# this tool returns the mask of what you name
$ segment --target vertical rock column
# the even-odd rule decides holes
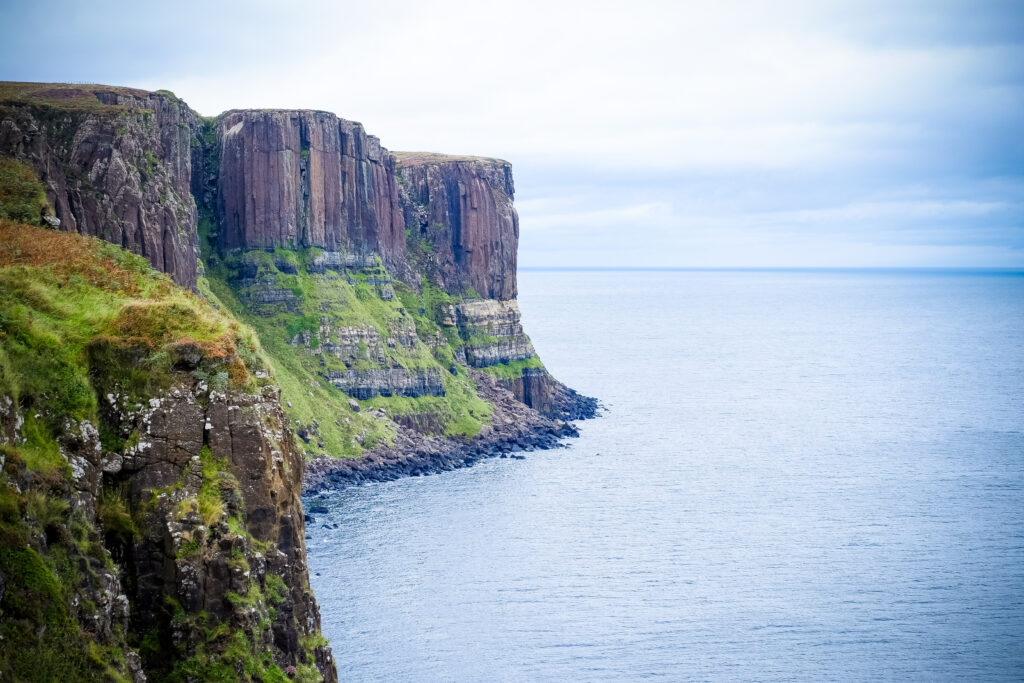
[[[446,290],[452,294],[463,294],[471,288],[484,298],[506,300],[516,298],[516,270],[519,229],[517,213],[513,205],[514,189],[510,163],[501,160],[475,157],[459,157],[436,154],[395,152],[403,187],[403,202],[406,224],[432,243],[434,252],[430,256]]]
[[[399,204],[392,157],[373,136],[367,135],[360,124],[340,119],[328,112],[280,110],[230,111],[219,120],[220,155],[218,212],[222,227],[221,248],[316,247],[328,250],[380,255],[388,266],[402,264],[405,254],[404,223]]]

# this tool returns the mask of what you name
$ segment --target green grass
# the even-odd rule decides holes
[[[0,601],[0,669],[7,679],[23,681],[66,680],[125,680],[121,672],[110,663],[124,663],[118,654],[125,646],[117,634],[101,647],[80,629],[76,613],[87,615],[96,607],[82,600],[76,608],[73,602],[75,585],[90,580],[89,574],[82,574],[77,567],[88,566],[95,543],[89,530],[83,528],[81,542],[65,528],[79,529],[81,525],[69,511],[68,503],[44,488],[48,479],[37,480],[35,487],[20,492],[11,486],[10,476],[23,465],[15,449],[6,451],[6,464],[0,476],[0,576],[4,576],[5,588]],[[58,534],[48,544],[41,543],[44,529]]]
[[[80,510],[69,508],[70,468],[56,444],[74,421],[88,420],[99,428],[105,449],[118,451],[130,446],[139,436],[121,434],[101,418],[98,398],[112,392],[143,402],[187,375],[175,365],[181,357],[200,358],[190,382],[201,377],[235,390],[254,391],[271,378],[255,378],[271,369],[254,333],[213,302],[180,289],[141,258],[99,240],[0,220],[0,397],[9,397],[25,421],[20,431],[25,443],[2,446],[4,465],[0,477],[0,573],[6,582],[0,602],[0,671],[13,680],[124,680],[124,653],[135,643],[143,654],[151,679],[239,680],[283,681],[287,678],[261,644],[271,619],[261,619],[262,631],[252,637],[225,624],[210,624],[211,639],[189,653],[169,651],[159,631],[149,634],[115,634],[97,643],[78,624],[89,623],[97,608],[77,590],[84,584],[99,589],[94,567],[114,565],[104,541],[113,549],[130,545],[157,503],[148,501],[130,512],[120,490],[106,489],[97,502],[95,527]],[[200,453],[202,480],[198,493],[178,512],[195,510],[207,526],[222,521],[256,548],[242,518],[228,516],[242,494],[226,459],[217,459],[205,446]],[[201,540],[183,538],[176,552],[178,559],[200,558],[207,549]],[[259,587],[255,584],[247,597],[266,614]],[[173,619],[200,619],[178,608]],[[184,482],[177,482],[165,492],[181,491]],[[274,596],[283,594],[281,586],[273,582]]]
[[[392,152],[400,167],[408,167],[426,164],[454,163],[463,162],[482,162],[496,164],[508,164],[508,162],[497,158],[473,156],[444,154],[428,152]]]
[[[83,85],[62,83],[0,82],[0,104],[30,105],[38,108],[55,110],[74,113],[83,112],[91,114],[100,114],[107,113],[116,115],[130,108],[118,105],[105,105],[96,97],[96,92],[113,92],[143,98],[147,97],[149,92],[130,88],[99,85]]]
[[[237,481],[230,471],[229,464],[226,458],[215,458],[208,446],[204,445],[199,454],[202,467],[202,483],[198,496],[198,511],[203,522],[208,527],[218,522],[225,516],[226,508],[222,491],[227,490],[236,490],[240,488]]]
[[[357,434],[368,445],[389,441],[393,434],[378,420],[352,411],[348,406],[348,397],[319,375],[315,362],[299,353],[285,339],[281,328],[271,321],[252,314],[237,298],[225,281],[214,275],[208,277],[210,290],[219,302],[257,330],[265,357],[281,390],[283,408],[295,426],[311,426],[316,419],[320,424],[319,432],[327,453],[336,457],[358,455],[363,449],[356,438]],[[299,441],[299,445],[308,456],[321,452],[316,446]]]
[[[247,535],[240,519],[226,520],[227,506],[224,499],[224,492],[238,491],[241,487],[230,470],[227,458],[215,458],[208,445],[204,445],[199,453],[202,471],[202,479],[199,491],[194,497],[185,498],[178,503],[178,517],[182,518],[191,513],[197,513],[205,526],[210,527],[222,521],[228,521],[229,527],[233,526],[240,535]]]
[[[422,416],[424,424],[438,424],[442,435],[471,437],[476,436],[484,425],[489,423],[493,410],[491,405],[477,396],[475,386],[462,367],[456,378],[445,372],[442,377],[446,395],[442,397],[426,396],[413,399],[401,397],[376,397],[364,402],[373,407],[382,409],[391,416]]]
[[[500,379],[509,380],[517,379],[522,376],[523,370],[530,368],[545,368],[539,357],[535,356],[529,358],[480,368],[479,369],[492,375]]]
[[[23,223],[34,225],[41,225],[43,215],[53,215],[53,209],[49,206],[43,186],[32,169],[19,161],[7,158],[0,158],[0,217]]]
[[[215,683],[233,683],[237,681],[262,681],[266,683],[284,683],[292,681],[273,660],[271,653],[254,644],[245,632],[239,630],[231,634],[215,628],[208,631],[205,642],[199,644],[192,655],[178,662],[164,680],[170,683],[190,681],[201,681]],[[321,680],[318,674],[315,680]]]
[[[470,333],[465,338],[465,342],[467,346],[482,347],[499,343],[501,340],[497,337],[474,329],[472,330],[466,330]]]
[[[105,533],[114,537],[116,541],[122,544],[126,544],[139,537],[139,530],[131,515],[124,498],[115,491],[107,491],[102,495],[97,512],[97,516]]]
[[[324,378],[330,370],[346,371],[345,360],[328,353],[318,355],[311,352],[328,340],[318,338],[321,317],[329,318],[334,329],[340,326],[372,329],[382,338],[383,362],[371,357],[364,343],[360,343],[356,358],[348,359],[352,367],[363,369],[397,367],[412,371],[436,370],[444,380],[445,396],[405,397],[379,397],[363,402],[364,406],[382,408],[392,416],[423,416],[411,421],[439,434],[473,436],[490,420],[491,406],[477,396],[475,387],[463,369],[452,375],[448,369],[454,365],[454,344],[462,344],[455,329],[437,325],[446,307],[457,301],[430,284],[420,294],[400,283],[392,283],[397,296],[386,302],[374,281],[391,279],[379,262],[375,267],[313,273],[306,266],[320,250],[289,250],[234,252],[207,269],[205,287],[215,299],[256,330],[282,391],[284,407],[295,427],[309,428],[316,420],[320,436],[300,445],[308,456],[326,454],[336,457],[357,456],[365,449],[391,440],[393,433],[387,422],[350,409],[348,396]],[[296,298],[291,304],[253,304],[259,288],[238,286],[239,271],[257,272],[256,281],[273,280],[275,289],[289,290]],[[410,347],[395,341],[400,330],[414,328],[419,339]],[[289,341],[306,331],[313,335],[309,350],[291,345]],[[435,349],[422,342],[439,334],[448,343]],[[288,262],[297,272],[284,274],[277,265]],[[214,251],[206,240],[203,248],[209,265]]]
[[[52,447],[65,419],[89,420],[97,424],[97,395],[115,390],[136,399],[158,394],[169,385],[174,360],[192,348],[202,355],[204,369],[225,372],[237,387],[254,383],[248,371],[258,369],[258,354],[249,353],[255,368],[234,357],[240,347],[250,348],[252,333],[199,297],[174,286],[166,275],[156,273],[145,260],[99,240],[0,221],[0,392],[18,402],[30,420],[25,427],[27,459],[35,465],[58,465],[59,456]]]

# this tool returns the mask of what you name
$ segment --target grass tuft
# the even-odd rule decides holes
[[[53,211],[47,201],[44,188],[31,168],[24,164],[13,159],[0,158],[0,217],[34,225],[42,225],[44,215],[52,215]]]

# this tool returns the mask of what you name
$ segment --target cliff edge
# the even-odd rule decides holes
[[[594,416],[598,403],[567,388],[549,375],[521,324],[515,279],[519,230],[511,166],[501,159],[390,152],[360,124],[327,112],[303,110],[234,110],[203,118],[172,93],[93,85],[0,82],[0,532],[5,536],[0,562],[0,671],[28,681],[50,671],[64,679],[163,680],[337,680],[331,652],[322,636],[305,564],[302,492],[467,466],[483,457],[553,446],[578,433],[571,421]]]
[[[99,240],[0,220],[0,536],[0,668],[5,680],[287,680],[337,680],[331,653],[319,631],[319,612],[308,583],[300,491],[305,462],[297,450],[275,386],[252,331],[153,270],[145,260]]]
[[[27,163],[41,179],[59,229],[99,237],[145,257],[156,269],[170,274],[176,283],[191,289],[197,284],[197,210],[190,190],[192,144],[199,117],[172,93],[109,86],[0,82],[0,154]]]

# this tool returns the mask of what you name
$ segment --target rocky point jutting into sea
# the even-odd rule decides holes
[[[236,110],[205,119],[170,92],[67,84],[0,83],[0,532],[5,537],[0,562],[0,669],[5,679],[32,680],[44,676],[125,680],[335,680],[336,672],[306,572],[301,492],[459,467],[500,452],[552,447],[576,431],[570,421],[594,416],[597,402],[562,385],[545,370],[520,323],[516,285],[518,229],[511,166],[500,159],[389,152],[359,124],[322,111]]]

